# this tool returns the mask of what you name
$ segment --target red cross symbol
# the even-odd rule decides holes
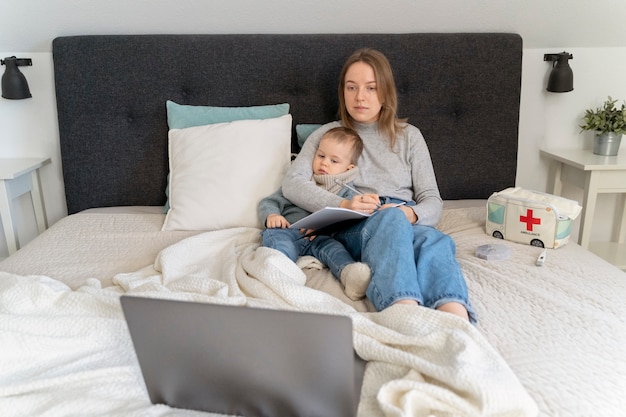
[[[533,215],[533,210],[529,209],[527,209],[527,211],[526,216],[521,215],[520,218],[520,222],[525,223],[526,223],[526,230],[529,231],[533,231],[533,225],[537,224],[537,225],[541,224],[541,219],[539,218],[534,218]]]

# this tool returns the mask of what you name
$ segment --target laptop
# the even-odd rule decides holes
[[[166,404],[173,407],[249,417],[286,417],[290,416],[355,417],[366,363],[352,349],[352,322],[348,317],[331,315],[127,296],[121,296],[121,304],[150,399],[153,404]]]

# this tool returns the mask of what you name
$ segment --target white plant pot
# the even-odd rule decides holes
[[[593,153],[595,154],[607,156],[613,156],[617,155],[620,146],[622,134],[618,134],[613,132],[609,132],[605,133],[595,134],[593,145]]]

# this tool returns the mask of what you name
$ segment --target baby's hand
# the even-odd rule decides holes
[[[266,227],[269,228],[288,228],[290,225],[286,218],[280,215],[276,214],[271,214],[267,217],[266,222]]]

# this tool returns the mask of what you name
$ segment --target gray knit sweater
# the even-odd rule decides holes
[[[372,124],[356,124],[355,126],[364,143],[364,150],[358,162],[359,174],[354,181],[356,188],[365,193],[375,193],[382,197],[392,197],[407,201],[412,200],[418,203],[411,208],[417,213],[419,224],[435,226],[440,219],[443,204],[440,195],[427,145],[419,129],[411,125],[407,125],[403,132],[398,135],[394,149],[390,148],[389,141],[378,132],[378,123]],[[342,198],[318,187],[310,181],[312,173],[312,161],[322,135],[331,128],[342,125],[338,122],[331,122],[312,133],[304,144],[298,156],[293,162],[282,183],[282,190],[287,199],[307,210],[313,212],[326,206],[338,207]]]

